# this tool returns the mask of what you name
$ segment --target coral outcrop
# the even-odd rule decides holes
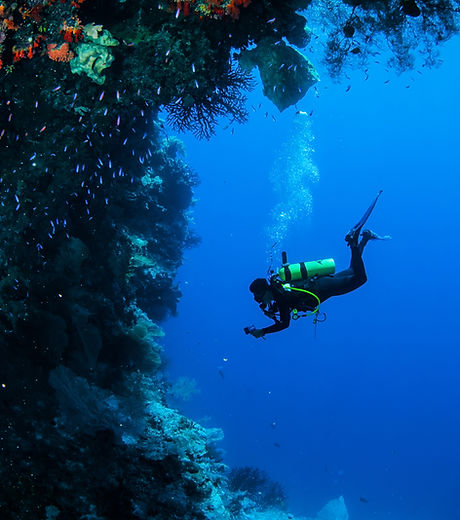
[[[242,51],[239,57],[239,62],[244,70],[251,71],[254,66],[258,67],[263,85],[263,93],[268,98],[282,111],[298,102],[306,93],[310,87],[320,80],[315,69],[309,60],[295,49],[278,40],[267,38],[262,40],[255,49]]]
[[[329,501],[318,513],[315,517],[308,520],[349,520],[349,516],[348,513],[343,496],[340,496],[339,498]]]
[[[0,509],[3,518],[44,518],[47,506],[59,511],[62,518],[118,518],[120,513],[125,518],[200,518],[202,508],[217,501],[215,488],[224,469],[206,451],[215,439],[203,429],[165,407],[159,370],[161,363],[161,330],[157,322],[174,311],[180,293],[174,283],[174,275],[190,236],[187,213],[196,179],[177,153],[177,147],[163,138],[152,110],[145,113],[103,136],[84,138],[85,126],[71,128],[65,117],[33,146],[34,152],[22,162],[10,156],[17,166],[2,172],[2,234],[0,304],[3,333],[0,337],[0,352],[4,361],[0,370],[2,416],[9,419],[1,425],[1,474]]]
[[[77,44],[75,56],[70,59],[70,67],[73,74],[85,74],[91,79],[100,85],[105,82],[105,77],[102,72],[111,65],[114,59],[113,55],[110,48],[119,45],[119,42],[112,37],[109,32],[100,26],[96,26],[93,22],[83,27],[83,33],[85,41]]]

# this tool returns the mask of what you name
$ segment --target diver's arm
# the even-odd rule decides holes
[[[265,328],[259,329],[262,333],[262,335],[278,332],[285,329],[289,327],[291,317],[290,316],[290,308],[286,305],[280,305],[280,320],[278,321],[276,320],[274,324]]]

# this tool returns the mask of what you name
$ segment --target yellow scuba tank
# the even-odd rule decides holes
[[[299,281],[306,280],[315,276],[320,277],[335,273],[335,261],[331,258],[321,260],[304,262],[292,264],[287,264],[287,257],[285,252],[282,253],[283,266],[278,272],[279,278],[284,282]]]

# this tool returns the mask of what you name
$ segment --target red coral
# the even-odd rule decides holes
[[[17,62],[26,57],[26,50],[21,48],[17,48],[16,46],[13,46],[12,52],[13,56],[13,62]]]
[[[192,12],[201,17],[199,18],[208,17],[219,19],[229,15],[234,19],[238,19],[240,15],[240,11],[241,7],[247,7],[251,2],[251,0],[205,0],[196,4],[196,0],[169,0],[169,10],[177,13],[182,12],[184,16],[188,16]],[[208,14],[202,14],[207,11]]]
[[[240,14],[240,7],[248,7],[248,6],[251,2],[251,0],[231,0],[230,4],[227,7],[227,11],[233,19],[238,19]]]
[[[0,0],[0,40],[2,55],[0,52],[1,64],[0,69],[4,69],[5,64],[11,64],[27,58],[31,59],[38,55],[43,55],[42,43],[46,40],[56,42],[46,49],[50,58],[59,61],[69,61],[74,57],[74,53],[69,49],[68,44],[81,41],[83,37],[83,27],[75,12],[85,0],[33,0],[17,2],[5,2]],[[45,16],[53,22],[42,24]],[[60,45],[63,39],[67,46]],[[59,19],[63,20],[59,28]]]
[[[227,7],[227,11],[233,19],[238,19],[240,12],[238,7],[236,6],[235,1],[236,0],[232,0],[228,6]]]
[[[68,26],[66,21],[64,21],[60,32],[63,36],[64,41],[70,43],[75,41],[76,42],[83,39],[83,30],[79,19],[75,18],[75,26]]]

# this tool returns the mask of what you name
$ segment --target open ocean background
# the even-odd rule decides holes
[[[171,380],[184,376],[195,379],[201,392],[177,407],[193,418],[224,430],[225,462],[232,467],[250,465],[262,469],[285,487],[292,513],[312,516],[329,500],[343,494],[352,520],[460,520],[460,341],[459,337],[460,119],[460,41],[458,37],[441,49],[442,67],[429,70],[420,68],[400,76],[384,71],[385,56],[370,67],[368,80],[362,70],[334,85],[318,65],[322,80],[296,107],[313,115],[297,116],[293,107],[282,114],[262,96],[260,85],[249,97],[250,119],[246,125],[220,129],[214,139],[200,142],[186,134],[187,160],[201,177],[194,210],[195,228],[203,243],[188,251],[178,279],[183,295],[177,315],[166,323],[165,351],[169,359],[168,373]],[[273,268],[280,267],[280,251],[285,249],[291,262],[333,257],[338,270],[348,267],[349,253],[343,238],[368,207],[380,188],[384,191],[366,227],[394,238],[388,242],[370,242],[363,254],[369,282],[353,293],[328,300],[322,307],[328,320],[314,328],[310,317],[296,321],[285,331],[257,340],[242,333],[246,325],[266,326],[272,323],[259,310],[247,288],[254,278],[264,276],[270,263],[270,250],[275,238],[280,242],[273,250]]]

